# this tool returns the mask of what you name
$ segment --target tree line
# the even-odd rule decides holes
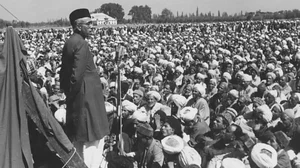
[[[175,14],[170,10],[166,8],[162,10],[161,14],[152,14],[152,10],[148,5],[140,6],[134,5],[127,14],[132,17],[129,19],[124,19],[125,13],[123,8],[120,4],[114,3],[105,3],[90,13],[104,13],[116,19],[119,24],[138,23],[182,23],[205,22],[212,22],[235,21],[263,20],[278,19],[289,19],[300,18],[300,10],[296,9],[292,10],[285,10],[274,12],[264,12],[260,11],[252,12],[245,12],[241,11],[240,13],[230,14],[230,15],[226,12],[218,11],[216,15],[211,12],[206,13],[200,12],[198,8],[196,9],[194,13],[188,13],[178,12]],[[59,27],[70,26],[69,20],[65,18],[64,20],[63,18],[58,20],[36,23],[32,23],[21,21],[6,21],[0,18],[0,28],[2,28],[11,25],[14,27]]]

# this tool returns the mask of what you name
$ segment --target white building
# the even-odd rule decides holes
[[[115,25],[117,24],[117,20],[116,19],[109,16],[103,13],[95,13],[91,14],[93,24],[96,25]]]

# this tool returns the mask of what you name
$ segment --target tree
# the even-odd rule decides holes
[[[152,13],[151,8],[149,6],[145,5],[146,6],[133,6],[129,12],[129,14],[127,14],[132,16],[132,21],[136,23],[146,22],[150,22],[151,21],[151,17]]]
[[[170,9],[165,8],[162,10],[161,17],[164,19],[169,19],[174,17],[173,13],[171,12],[173,11],[168,10]]]
[[[199,10],[197,6],[196,14],[197,18],[199,15]]]
[[[102,4],[101,7],[95,10],[94,13],[100,13],[98,12],[104,13],[112,17],[117,19],[118,21],[122,21],[125,14],[124,11],[123,7],[119,4],[115,3],[104,3],[106,4]]]
[[[218,16],[220,19],[221,15],[219,9],[218,12]]]

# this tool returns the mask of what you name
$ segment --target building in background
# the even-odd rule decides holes
[[[111,17],[103,13],[93,13],[91,14],[93,25],[116,25],[117,23],[117,19]]]

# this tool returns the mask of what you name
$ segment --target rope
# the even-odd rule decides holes
[[[68,160],[63,166],[62,168],[65,168],[70,161],[74,156],[76,152],[76,148],[74,146],[74,151],[70,158]]]

